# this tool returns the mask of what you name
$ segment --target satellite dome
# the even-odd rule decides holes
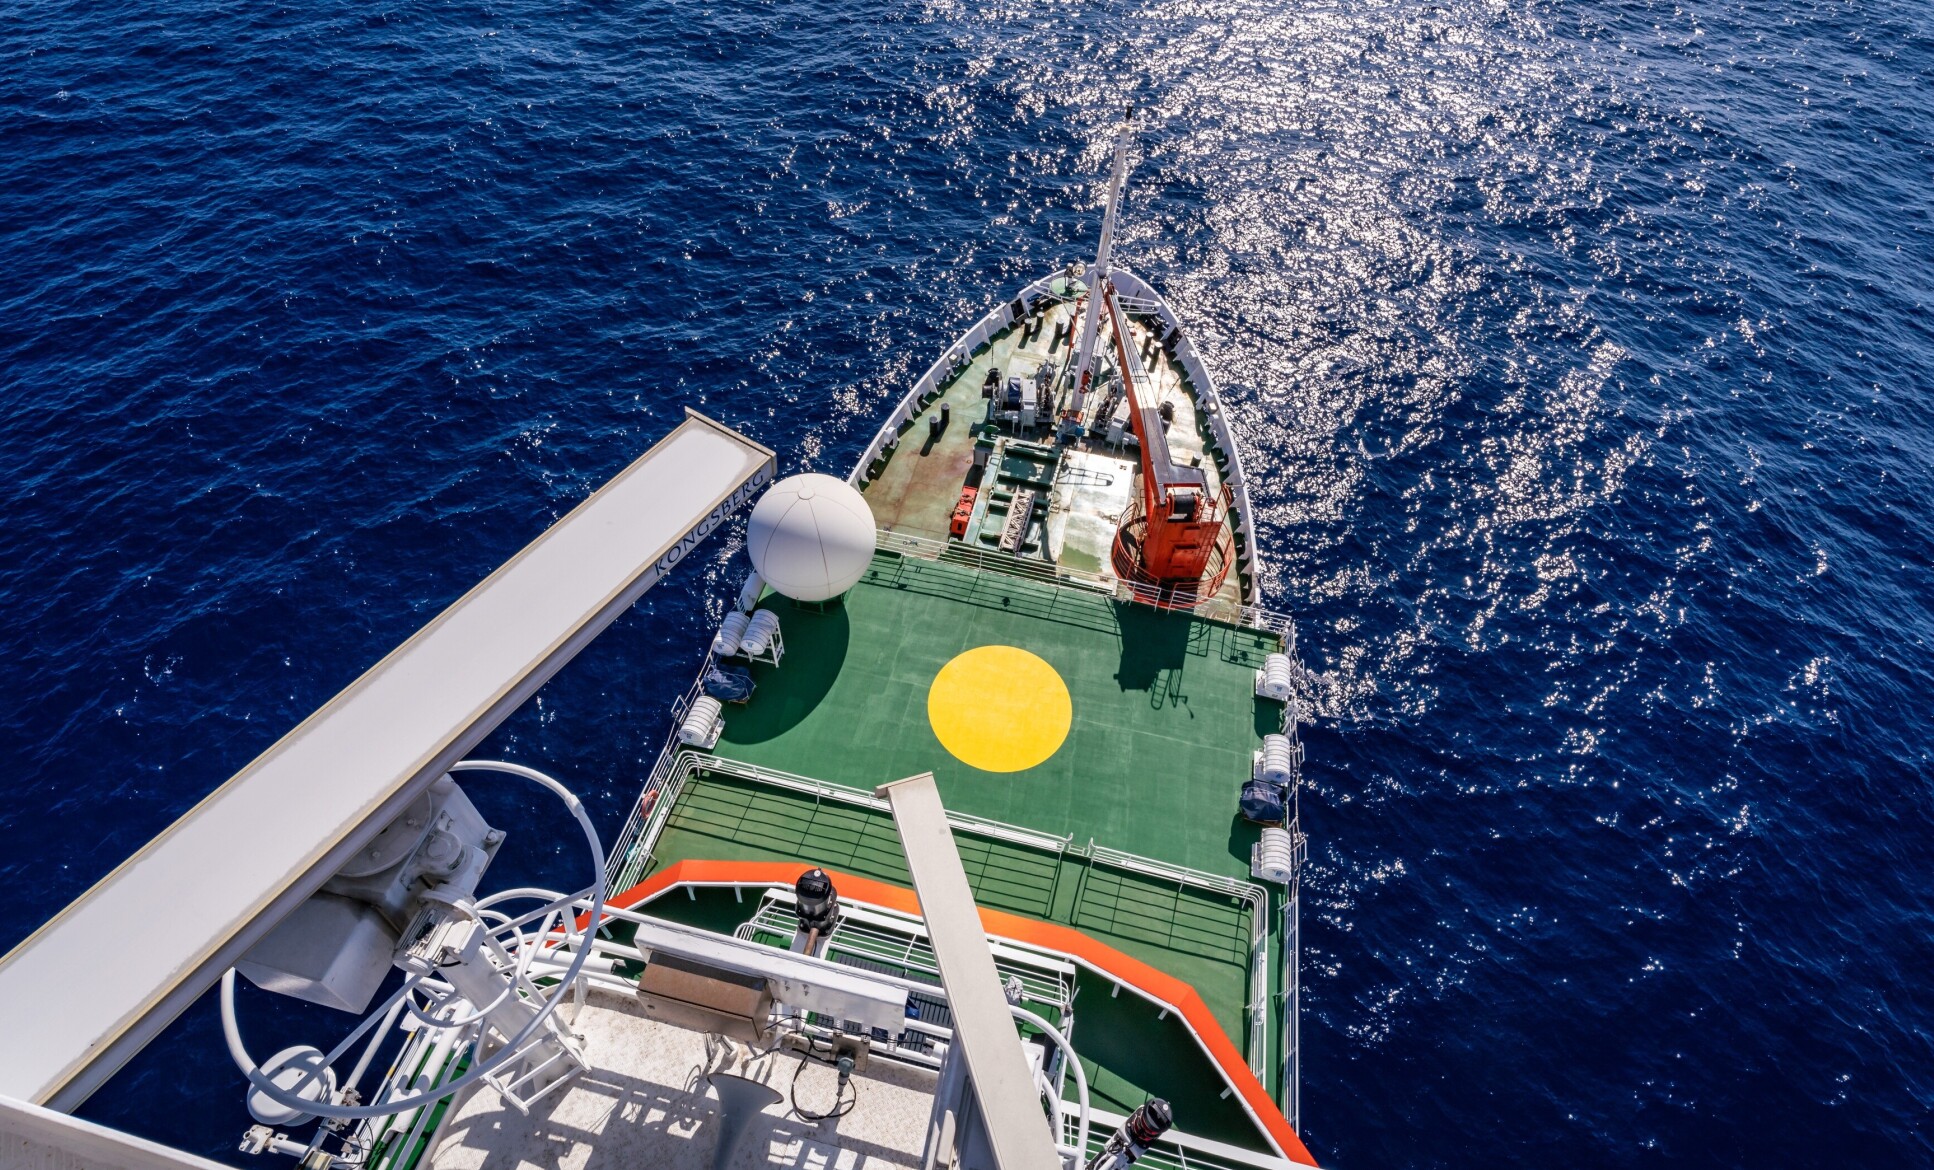
[[[875,549],[875,521],[861,492],[845,481],[824,474],[802,474],[777,482],[761,498],[750,516],[747,533],[748,552],[756,571],[778,592],[797,601],[823,601],[842,595],[860,580],[870,563]]]

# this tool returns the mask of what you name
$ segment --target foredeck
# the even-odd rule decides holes
[[[950,540],[950,520],[963,486],[977,485],[976,527],[992,506],[998,518],[1006,502],[987,498],[996,477],[980,480],[975,465],[975,448],[996,440],[1057,448],[1059,458],[1035,555],[1047,562],[1114,580],[1110,550],[1123,516],[1135,506],[1138,459],[1131,435],[1111,442],[1107,419],[1098,416],[1107,396],[1092,394],[1083,435],[1057,444],[1052,426],[1046,423],[1018,434],[1008,427],[986,423],[988,405],[981,388],[989,373],[1030,381],[1041,368],[1059,372],[1063,384],[1072,361],[1080,302],[1043,303],[1038,311],[999,330],[940,381],[934,393],[913,411],[902,436],[875,466],[864,469],[859,482],[882,530],[940,543]],[[1176,461],[1201,466],[1212,494],[1223,490],[1225,453],[1220,449],[1181,361],[1161,344],[1149,320],[1130,316],[1131,344],[1149,364],[1154,403],[1173,413],[1166,444]],[[1239,604],[1246,588],[1242,569],[1228,572],[1214,596]],[[1067,403],[1065,385],[1060,398],[1046,414],[1055,415]],[[936,432],[929,424],[944,411],[949,421]],[[972,535],[961,542],[973,548],[981,542]],[[1112,359],[1104,356],[1103,366],[1112,373]],[[1225,516],[1234,538],[1241,532]]]

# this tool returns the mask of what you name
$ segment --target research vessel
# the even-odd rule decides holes
[[[1315,1162],[1298,1135],[1299,686],[1293,624],[1266,605],[1241,452],[1211,376],[1170,304],[1111,256],[1130,135],[1118,134],[1097,255],[1044,274],[977,320],[899,400],[848,476],[777,475],[774,452],[696,414],[0,962],[0,1156],[45,1165],[201,1167],[216,1163],[71,1116],[199,996],[218,998],[236,1095],[249,1110],[231,1161],[312,1168],[801,1166],[989,1170],[1279,1170]],[[747,505],[740,577],[709,605],[717,633],[682,665],[695,671],[621,830],[607,842],[566,782],[517,763],[471,758],[481,739],[603,628]],[[574,890],[496,888],[487,871],[514,826],[490,825],[465,790],[515,782],[567,808],[582,831],[586,884]],[[335,1010],[331,1036],[259,1035],[260,1000],[281,995]]]

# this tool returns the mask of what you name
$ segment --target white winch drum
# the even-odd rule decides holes
[[[1263,737],[1263,745],[1254,770],[1254,778],[1273,784],[1286,787],[1294,781],[1295,775],[1294,747],[1286,735],[1270,734]]]
[[[708,744],[713,741],[714,728],[722,719],[722,705],[718,699],[708,695],[701,695],[692,703],[679,727],[678,737],[681,742],[689,744]]]
[[[713,655],[718,658],[732,657],[740,652],[742,640],[749,621],[748,615],[735,611],[726,615],[713,641],[712,648]]]
[[[1259,697],[1286,702],[1291,699],[1293,688],[1293,668],[1289,656],[1282,653],[1271,653],[1265,659],[1263,667],[1256,672],[1255,692]]]
[[[779,618],[772,610],[758,609],[751,614],[740,641],[740,648],[743,653],[752,656],[762,655],[770,649],[774,635],[779,627]]]

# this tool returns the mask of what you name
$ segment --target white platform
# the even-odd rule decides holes
[[[0,1095],[70,1110],[211,984],[252,942],[313,891],[427,784],[465,754],[773,475],[773,452],[695,414],[613,479],[0,961]]]
[[[460,1102],[446,1122],[428,1160],[433,1170],[620,1170],[695,1170],[712,1167],[720,1132],[720,1105],[704,1074],[717,1068],[766,1084],[777,1099],[745,1125],[726,1170],[784,1166],[820,1170],[882,1170],[920,1166],[934,1078],[930,1073],[877,1060],[853,1081],[856,1103],[847,1116],[814,1124],[789,1115],[787,1099],[800,1057],[780,1051],[756,1060],[708,1061],[704,1035],[647,1019],[624,996],[595,990],[575,1026],[584,1035],[591,1068],[524,1116],[505,1105],[494,1089],[481,1088]],[[829,1066],[810,1062],[798,1079],[798,1101],[807,1110],[829,1111],[837,1084]]]

